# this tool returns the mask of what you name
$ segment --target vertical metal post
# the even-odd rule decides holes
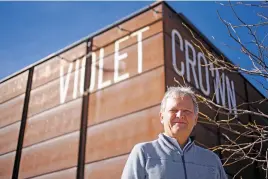
[[[84,87],[84,93],[82,101],[81,121],[80,126],[80,132],[79,147],[78,160],[77,169],[77,173],[76,178],[79,179],[84,179],[85,155],[86,146],[87,128],[88,113],[89,99],[89,87],[90,83],[91,69],[92,57],[90,56],[86,58],[85,70]],[[91,51],[92,47],[92,41],[88,41],[90,42],[87,42],[87,46],[86,55]]]
[[[167,78],[168,80],[167,73],[166,57],[167,51],[166,44],[167,44],[165,36],[166,27],[165,24],[165,13],[167,12],[164,12],[164,3],[162,3],[162,24],[163,40],[163,52],[164,68],[164,81],[165,79],[164,84],[165,85],[164,88],[165,93],[167,90]],[[152,10],[155,12],[153,13],[158,13],[160,12],[156,12],[153,8],[155,7],[152,7]]]
[[[27,84],[26,91],[23,108],[21,123],[20,128],[18,140],[16,152],[14,164],[13,169],[12,179],[16,179],[18,178],[20,166],[21,156],[23,145],[24,136],[27,119],[29,102],[30,100],[30,94],[32,86],[32,80],[34,69],[34,67],[30,68],[29,70]]]

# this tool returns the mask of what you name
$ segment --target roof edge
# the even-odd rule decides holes
[[[43,58],[25,67],[20,70],[13,73],[2,79],[0,79],[0,84],[28,70],[33,67],[38,65],[66,51],[81,44],[81,43],[85,42],[98,35],[105,32],[118,25],[125,22],[126,21],[137,16],[146,11],[160,4],[166,3],[163,1],[156,1],[158,2],[154,2],[147,7],[144,7],[122,18],[118,20],[113,23],[102,28],[75,42],[55,52],[50,54]]]

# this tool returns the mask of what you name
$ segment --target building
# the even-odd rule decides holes
[[[162,129],[158,115],[161,101],[167,86],[177,85],[175,78],[182,84],[184,78],[198,93],[211,98],[214,93],[218,93],[217,102],[227,104],[230,110],[236,110],[237,106],[245,101],[250,101],[264,97],[244,78],[239,74],[225,74],[226,78],[221,91],[213,85],[214,80],[218,78],[217,74],[222,73],[202,65],[207,63],[205,56],[192,42],[193,37],[191,33],[197,34],[198,39],[209,49],[217,54],[221,54],[182,14],[178,14],[164,2],[158,2],[111,26],[53,54],[1,81],[0,86],[0,178],[31,178],[35,179],[56,178],[87,178],[94,179],[119,178],[128,155],[133,146],[137,143],[154,139]],[[213,126],[199,123],[194,132],[197,143],[212,147],[225,142],[221,135],[222,129]],[[252,165],[240,174],[245,178],[261,178],[262,174]],[[231,178],[241,167],[246,165],[249,161],[244,161],[224,168]],[[200,111],[212,117],[217,115],[206,106],[201,104]],[[254,120],[248,115],[244,115],[243,121]],[[260,108],[267,113],[267,104],[262,104]],[[218,153],[222,159],[225,154]],[[217,118],[225,117],[218,114]]]

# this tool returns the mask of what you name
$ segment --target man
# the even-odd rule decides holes
[[[194,127],[197,123],[198,113],[198,105],[193,91],[188,87],[170,87],[162,100],[160,112],[160,120],[164,128],[164,133],[159,135],[158,139],[150,142],[141,143],[134,146],[127,161],[122,175],[122,179],[200,179],[228,179],[223,168],[220,160],[216,154],[208,150],[195,145],[193,140],[189,137]]]

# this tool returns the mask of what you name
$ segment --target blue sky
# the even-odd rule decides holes
[[[138,10],[151,4],[153,1],[140,1],[138,2],[0,2],[0,79],[1,79],[41,59],[52,53],[57,51],[94,32]],[[240,54],[223,45],[222,42],[233,45],[235,45],[228,36],[226,29],[222,23],[218,18],[216,11],[219,10],[222,16],[229,20],[233,20],[230,10],[214,2],[168,2],[176,11],[182,13],[213,43],[225,54],[237,64],[245,64],[240,62],[244,57]],[[256,22],[255,14],[260,9],[255,9],[247,7],[241,7],[236,11],[249,22]]]

